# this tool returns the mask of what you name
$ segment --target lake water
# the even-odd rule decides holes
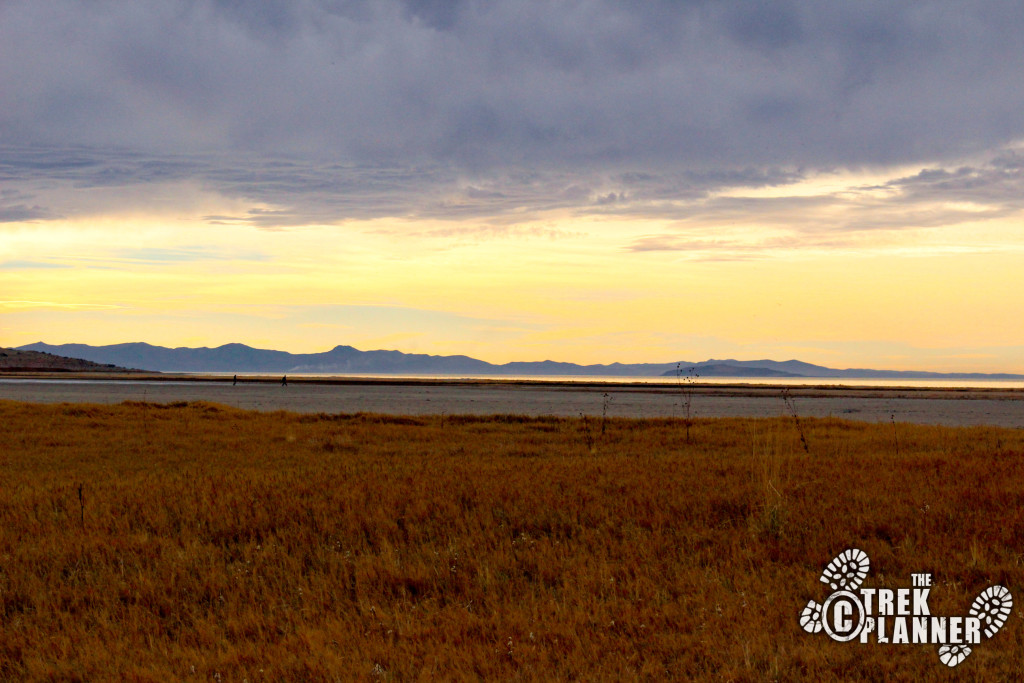
[[[939,379],[861,378],[775,377],[769,378],[747,377],[709,377],[692,379],[694,384],[701,385],[798,386],[903,387],[940,389],[949,388],[1004,389],[1024,389],[1024,380],[961,380]],[[676,377],[650,376],[562,375],[493,375],[373,374],[361,373],[347,374],[289,373],[287,377],[328,379],[419,380],[439,380],[446,381],[473,380],[620,384],[631,383],[678,386],[681,382]],[[238,377],[280,377],[269,373],[237,373]],[[234,373],[195,373],[207,376],[220,376],[231,377]],[[683,377],[682,384],[688,381]]]
[[[736,385],[759,387],[783,386],[870,387],[901,387],[925,389],[961,388],[966,389],[1024,389],[1024,380],[969,380],[874,378],[870,379],[848,378],[817,378],[805,377],[793,378],[709,377],[692,379],[695,386]],[[292,379],[352,380],[365,379],[377,381],[398,380],[435,380],[452,382],[482,380],[513,382],[588,384],[633,384],[678,386],[681,382],[674,377],[579,375],[450,375],[406,374],[401,375],[356,373],[350,374],[286,373]],[[242,373],[210,373],[168,373],[175,378],[155,379],[136,377],[122,379],[108,378],[0,378],[0,383],[13,384],[79,384],[83,383],[104,384],[198,384],[201,377],[231,377],[236,374],[240,378],[279,378],[281,374],[264,372]],[[196,380],[189,380],[190,375],[196,376]],[[684,377],[682,385],[688,384]]]

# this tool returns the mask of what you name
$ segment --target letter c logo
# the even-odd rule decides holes
[[[830,596],[823,605],[821,614],[822,624],[827,634],[834,640],[841,642],[846,642],[855,639],[864,627],[866,619],[864,607],[858,596],[849,591],[837,591]],[[857,616],[853,617],[856,610]]]

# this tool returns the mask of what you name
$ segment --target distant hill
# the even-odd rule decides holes
[[[308,354],[293,354],[280,351],[257,349],[241,344],[228,344],[214,348],[168,348],[142,343],[129,343],[105,346],[92,346],[81,344],[50,345],[41,342],[19,347],[23,349],[58,353],[101,363],[112,363],[161,371],[182,372],[220,372],[413,374],[582,375],[657,376],[676,364],[621,364],[581,366],[577,364],[548,361],[538,362],[516,362],[498,365],[464,356],[440,356],[421,354],[408,354],[391,350],[361,351],[349,346],[338,346],[328,352]]]
[[[676,376],[684,379],[688,377],[804,377],[805,375],[780,370],[767,367],[738,365],[735,361],[724,362],[714,361],[706,361],[701,363],[691,364],[681,364],[678,368],[674,366],[671,370],[664,372],[661,376]]]
[[[1024,380],[1024,374],[943,373],[862,369],[833,369],[796,360],[776,361],[768,359],[749,361],[711,359],[703,362],[689,362],[589,365],[549,361],[493,364],[463,355],[445,356],[410,354],[392,350],[361,351],[350,346],[339,345],[327,352],[307,354],[293,354],[281,351],[258,349],[236,343],[210,348],[170,348],[141,343],[130,343],[102,346],[75,344],[51,345],[40,342],[19,347],[19,350],[49,353],[98,363],[167,372],[241,372],[347,374],[510,375],[631,376],[647,377],[666,376],[685,376],[755,378],[778,377],[985,380]]]
[[[696,373],[706,376],[715,376],[710,373],[704,374],[701,368],[710,367],[736,368],[749,371],[759,369],[786,373],[780,376],[815,378],[874,379],[935,379],[958,380],[1024,380],[1024,375],[1005,373],[944,373],[921,371],[904,371],[869,369],[835,369],[816,365],[797,360],[777,361],[767,359],[748,361],[711,359],[702,363],[682,364],[684,377],[687,368],[693,367]],[[663,376],[675,376],[676,370],[674,366],[672,370],[662,373]]]
[[[0,373],[25,371],[30,372],[110,372],[127,371],[126,369],[112,364],[103,364],[86,360],[56,355],[46,352],[31,350],[0,348]]]

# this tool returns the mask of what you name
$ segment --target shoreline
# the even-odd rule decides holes
[[[753,378],[746,382],[727,377],[722,382],[706,379],[681,387],[672,383],[630,379],[621,381],[588,379],[584,374],[572,380],[561,376],[553,379],[509,377],[430,377],[365,375],[324,376],[280,373],[276,374],[253,374],[237,375],[237,385],[280,385],[282,376],[287,376],[289,385],[368,386],[494,386],[559,387],[578,389],[606,389],[648,391],[658,391],[666,393],[716,393],[735,392],[739,395],[779,394],[783,389],[795,394],[831,396],[838,392],[856,395],[901,393],[929,397],[943,397],[951,394],[964,395],[1005,396],[1012,399],[1024,399],[1024,387],[1005,387],[912,386],[894,379],[892,384],[869,385],[821,383],[763,384]],[[157,383],[234,384],[234,377],[228,374],[168,372],[50,372],[0,371],[0,383],[10,380],[124,383]],[[819,378],[823,380],[840,380],[844,378]]]
[[[800,417],[834,417],[871,422],[905,422],[954,426],[983,425],[1024,428],[1024,389],[935,387],[812,385],[761,385],[731,382],[694,384],[683,387],[662,383],[573,381],[476,378],[289,377],[287,386],[281,386],[281,376],[244,376],[234,385],[232,376],[171,373],[1,373],[0,399],[34,403],[120,403],[126,401],[157,403],[208,401],[247,410],[311,413],[376,413],[397,415],[458,414],[506,414],[567,417],[684,418],[689,400],[691,418],[728,417],[777,417],[791,415],[783,391]]]

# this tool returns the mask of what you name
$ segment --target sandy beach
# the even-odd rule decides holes
[[[662,385],[458,380],[342,379],[337,380],[290,378],[287,386],[280,385],[280,378],[247,378],[236,384],[224,377],[132,376],[101,379],[36,375],[0,378],[0,399],[40,403],[91,403],[208,401],[246,409],[265,411],[283,410],[304,413],[466,414],[576,415],[634,417],[685,417],[685,396],[677,387]],[[873,422],[890,421],[957,426],[974,425],[1024,427],[1024,390],[941,389],[804,386],[789,388],[792,405],[801,417],[836,417]],[[700,385],[693,388],[690,404],[692,417],[773,417],[789,414],[780,388],[751,385]]]

